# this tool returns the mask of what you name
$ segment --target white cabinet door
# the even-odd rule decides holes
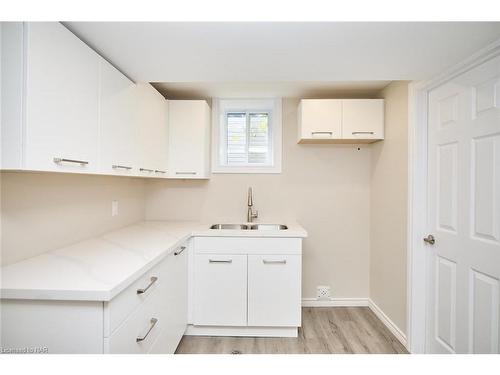
[[[209,148],[210,126],[210,113],[208,105],[205,100],[169,100],[169,154],[168,159],[169,165],[168,172],[170,178],[207,178],[209,174]]]
[[[301,325],[301,255],[248,255],[248,325],[264,327],[267,326],[286,326],[295,327]]]
[[[302,99],[299,105],[299,140],[334,139],[340,139],[342,126],[342,100],[332,99]]]
[[[247,326],[247,255],[239,255],[195,254],[194,259],[194,292],[193,321],[194,325],[242,326]]]
[[[384,139],[384,99],[350,99],[348,100],[342,100],[342,139]]]
[[[168,129],[167,114],[167,102],[161,94],[149,84],[138,84],[136,91],[138,107],[137,120],[137,126],[136,153],[139,165],[138,175],[149,177],[166,177],[167,167],[167,157],[168,153],[167,146],[167,133]]]
[[[25,59],[26,63],[25,159],[24,168],[34,170],[74,172],[98,172],[98,135],[99,56],[60,23],[51,22],[49,23],[29,23],[25,25],[27,47]],[[68,159],[56,163],[53,158]]]
[[[137,166],[135,150],[134,144],[136,140],[135,134],[136,128],[137,96],[135,95],[136,85],[116,69],[104,60],[101,60],[101,83],[100,106],[100,168],[103,173],[107,173],[121,175],[132,175]]]
[[[174,353],[187,327],[187,268],[188,246],[185,244],[177,249],[171,254],[166,259],[165,275],[166,279],[166,290],[163,301],[162,308],[166,313],[166,318],[163,330],[151,349],[149,353],[170,354]]]

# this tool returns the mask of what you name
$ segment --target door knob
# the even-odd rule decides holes
[[[425,240],[423,241],[431,245],[434,245],[435,243],[435,237],[431,234],[430,234],[422,240]]]

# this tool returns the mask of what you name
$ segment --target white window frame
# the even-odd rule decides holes
[[[282,169],[282,102],[281,98],[262,99],[228,99],[214,98],[212,102],[212,173],[230,173],[249,174],[272,173],[281,173]],[[265,112],[269,113],[269,129],[270,145],[272,144],[270,155],[271,161],[270,165],[248,165],[230,166],[226,165],[223,159],[225,156],[222,151],[226,149],[221,145],[221,139],[226,130],[226,114],[229,112]]]

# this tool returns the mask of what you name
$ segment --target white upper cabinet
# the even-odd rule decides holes
[[[155,89],[151,85],[147,84],[137,84],[137,101],[138,109],[137,114],[136,149],[137,161],[139,169],[137,175],[147,177],[166,177],[167,174],[168,138],[167,100]]]
[[[206,101],[202,100],[169,100],[169,122],[168,171],[168,176],[172,178],[193,179],[209,177],[209,150],[210,128],[210,110]]]
[[[312,142],[340,138],[342,130],[342,101],[335,99],[305,99],[300,101],[298,112],[299,130],[299,140]]]
[[[384,138],[384,99],[304,99],[300,101],[298,109],[298,143],[370,143]]]
[[[37,23],[1,23],[1,44],[2,118],[1,136],[2,148],[1,169],[121,175],[155,177],[166,177],[168,136],[167,101],[149,84],[135,84],[106,61],[61,24],[57,22]]]
[[[342,131],[342,138],[355,140],[362,139],[371,139],[376,140],[384,138],[384,99],[352,99],[350,100],[343,100],[342,107],[343,116]]]
[[[102,60],[101,65],[100,122],[100,168],[103,173],[122,175],[133,175],[138,169],[135,146],[137,121],[137,89],[136,85],[106,61]]]
[[[9,71],[2,71],[2,78],[12,75],[9,83],[17,82],[18,86],[6,92],[5,107],[7,121],[2,127],[2,136],[13,137],[6,141],[11,144],[9,151],[16,155],[6,160],[16,162],[2,165],[7,169],[15,169],[91,173],[97,172],[99,154],[98,143],[99,69],[100,57],[60,23],[49,23],[17,23],[7,26],[3,38],[8,41],[6,49],[2,48],[2,62],[9,62],[6,69],[13,68]],[[9,48],[15,45],[22,46],[22,52],[11,56]],[[24,107],[15,107],[21,101]]]

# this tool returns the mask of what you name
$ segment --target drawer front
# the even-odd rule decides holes
[[[116,329],[134,310],[148,299],[165,281],[165,269],[167,259],[173,255],[168,255],[167,258],[147,272],[131,285],[106,304],[109,321],[107,321],[108,327],[105,327],[105,337],[110,336]]]
[[[107,305],[108,318],[105,324],[105,337],[110,336],[120,324],[157,289],[165,289],[171,281],[169,275],[171,272],[170,268],[174,258],[178,258],[175,254],[180,252],[179,256],[185,257],[187,251],[179,252],[181,248],[187,249],[187,245],[182,245],[167,256],[157,265],[148,271],[135,282],[110,301]]]
[[[248,255],[248,325],[264,327],[269,326],[301,326],[301,255]]]
[[[166,312],[162,304],[163,294],[162,288],[157,288],[144,303],[128,317],[122,325],[116,329],[109,339],[109,352],[113,354],[143,354],[148,352],[165,325],[166,321]]]
[[[245,254],[249,253],[256,254],[301,254],[302,238],[276,238],[254,237],[197,237],[194,239],[195,253],[200,254],[204,253],[227,254]]]
[[[223,254],[197,254],[194,258],[194,291],[193,324],[200,325],[241,326],[246,326],[247,320],[247,255]]]

